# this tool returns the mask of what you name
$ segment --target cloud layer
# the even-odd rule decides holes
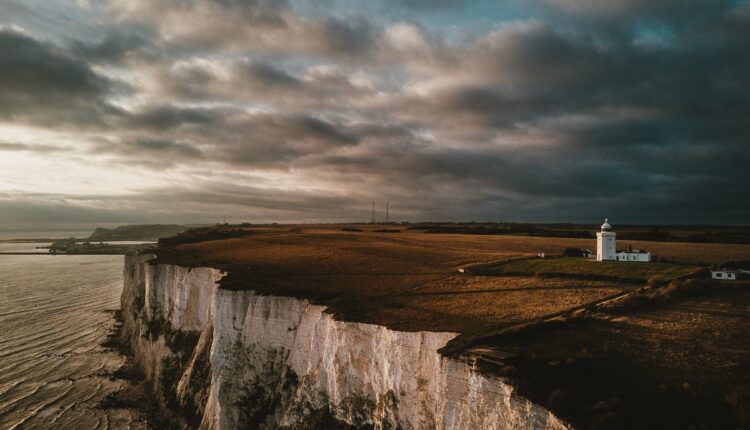
[[[18,228],[45,223],[164,221],[204,222],[226,217],[236,221],[336,221],[369,219],[370,201],[390,201],[398,220],[471,220],[593,221],[606,215],[621,222],[664,223],[746,223],[750,216],[750,126],[750,3],[731,1],[696,2],[621,0],[603,3],[548,0],[535,2],[411,1],[393,8],[384,0],[357,7],[337,1],[222,0],[110,1],[75,7],[62,3],[8,2],[8,14],[0,19],[0,166],[6,166],[0,191],[0,223]],[[58,168],[71,178],[68,189],[52,179]],[[69,24],[50,34],[50,23],[63,20]],[[42,168],[50,174],[32,178],[23,174]]]

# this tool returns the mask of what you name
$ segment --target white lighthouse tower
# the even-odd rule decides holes
[[[604,223],[601,227],[601,231],[596,233],[597,239],[597,261],[616,261],[616,233],[610,230],[613,229],[606,218]]]

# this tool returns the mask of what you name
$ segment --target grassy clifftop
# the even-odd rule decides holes
[[[597,279],[629,282],[636,282],[663,281],[687,275],[702,268],[693,264],[681,264],[658,262],[647,263],[602,261],[572,257],[541,259],[537,258],[518,260],[486,268],[480,272],[485,275],[521,275],[530,276],[537,275],[549,277],[568,277],[584,279]]]
[[[460,333],[442,352],[475,360],[482,371],[493,372],[518,388],[522,394],[545,406],[580,429],[746,428],[749,423],[750,349],[746,328],[750,315],[750,285],[725,284],[707,279],[705,268],[719,262],[750,260],[750,245],[648,242],[648,250],[671,263],[593,262],[583,258],[536,258],[537,253],[560,255],[567,248],[592,248],[594,240],[514,236],[431,234],[399,227],[401,234],[377,232],[382,226],[293,226],[223,227],[189,231],[159,243],[157,262],[191,266],[211,266],[227,271],[220,288],[254,290],[258,293],[301,297],[326,306],[338,319],[377,324],[408,331],[428,330]],[[621,246],[647,247],[638,241],[620,241]],[[464,274],[457,269],[470,267]]]

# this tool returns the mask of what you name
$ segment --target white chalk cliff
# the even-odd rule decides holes
[[[253,291],[230,291],[218,287],[222,274],[213,268],[188,268],[172,265],[148,264],[149,256],[127,255],[125,261],[125,283],[122,296],[123,333],[130,345],[136,362],[164,403],[189,416],[182,425],[207,429],[257,428],[262,429],[361,428],[392,429],[568,429],[567,425],[547,410],[515,394],[513,388],[499,379],[481,374],[464,361],[443,357],[437,352],[456,334],[435,332],[401,332],[374,325],[335,320],[323,307],[298,298],[256,295]]]

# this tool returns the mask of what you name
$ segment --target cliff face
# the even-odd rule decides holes
[[[566,425],[545,409],[515,395],[510,385],[475,372],[467,362],[442,357],[437,351],[456,335],[449,333],[419,332],[398,332],[379,326],[334,320],[323,308],[301,299],[258,295],[251,291],[231,291],[218,288],[222,273],[212,268],[186,268],[170,265],[149,265],[147,256],[128,255],[125,262],[125,282],[122,298],[124,335],[130,344],[135,359],[165,406],[181,411],[184,426],[211,429],[255,428],[264,429],[360,428],[393,429],[566,429]]]

